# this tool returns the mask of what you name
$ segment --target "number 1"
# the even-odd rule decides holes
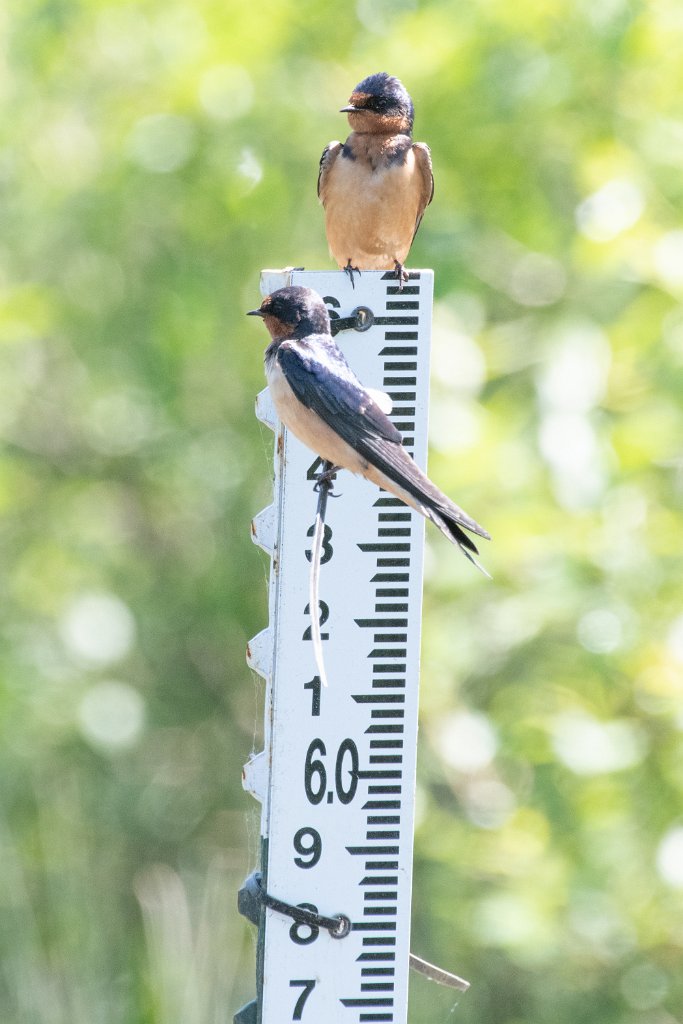
[[[321,689],[321,681],[319,676],[315,675],[313,679],[303,685],[303,689],[310,689],[312,692],[312,698],[311,715],[315,717],[320,715]]]

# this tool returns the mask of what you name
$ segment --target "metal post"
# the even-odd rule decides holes
[[[241,893],[255,921],[260,900],[260,966],[263,972],[257,1002],[239,1012],[238,1020],[256,1019],[266,1024],[294,1021],[405,1022],[407,1009],[424,520],[394,497],[345,471],[338,474],[328,507],[321,562],[319,616],[329,688],[322,687],[313,659],[308,601],[310,547],[317,500],[313,488],[320,461],[276,421],[266,391],[257,400],[257,415],[276,430],[274,502],[253,520],[253,539],[272,555],[268,626],[249,643],[248,663],[266,679],[265,749],[245,766],[245,787],[262,801],[263,872]],[[394,275],[364,271],[353,287],[344,272],[263,271],[260,287],[264,295],[291,283],[312,287],[324,297],[332,316],[346,322],[361,305],[372,312],[369,329],[342,331],[335,338],[364,385],[388,392],[393,402],[392,420],[404,436],[404,444],[423,468],[426,462],[430,341],[433,271],[415,271],[400,293]],[[296,921],[286,907],[302,907]]]

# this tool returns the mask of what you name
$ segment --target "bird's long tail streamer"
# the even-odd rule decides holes
[[[309,607],[311,622],[311,634],[315,662],[322,685],[327,687],[328,683],[324,663],[320,626],[319,603],[319,584],[321,552],[324,533],[326,508],[328,495],[332,487],[331,472],[335,466],[330,462],[323,460],[317,483],[318,499],[311,551],[311,564],[309,582]]]

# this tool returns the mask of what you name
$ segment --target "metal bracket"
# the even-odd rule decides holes
[[[333,938],[340,939],[346,937],[351,930],[351,920],[345,915],[340,913],[334,916],[323,915],[309,909],[309,905],[292,905],[269,894],[263,889],[261,872],[255,871],[245,881],[238,893],[238,911],[255,925],[259,923],[260,903],[277,912],[290,917],[299,924],[325,928]]]
[[[278,899],[267,893],[263,888],[261,871],[254,871],[244,882],[238,893],[238,911],[252,923],[258,925],[262,904],[284,914],[301,924],[326,928],[334,939],[344,938],[351,931],[351,923],[346,915],[340,914],[330,917],[313,912],[305,906],[294,906]],[[458,976],[434,965],[411,953],[409,959],[410,968],[439,984],[465,991],[470,987],[470,983]],[[249,1024],[246,1020],[240,1024]]]
[[[363,333],[371,328],[375,321],[374,313],[366,306],[357,306],[348,317],[331,317],[331,330],[333,337],[341,331],[352,330]]]

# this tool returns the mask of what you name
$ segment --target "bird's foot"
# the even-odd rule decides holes
[[[402,291],[403,286],[409,279],[409,275],[402,264],[397,260],[395,258],[394,263],[395,266],[394,273],[399,283],[399,292]]]
[[[355,289],[355,284],[353,276],[356,272],[360,278],[361,272],[359,268],[351,264],[351,258],[349,257],[346,267],[344,269],[344,273],[349,276],[352,287]]]
[[[332,465],[327,469],[319,473],[313,488],[314,492],[319,493],[322,487],[331,488],[338,472],[343,467]],[[335,494],[329,489],[328,494],[329,497],[338,497],[341,495]]]

